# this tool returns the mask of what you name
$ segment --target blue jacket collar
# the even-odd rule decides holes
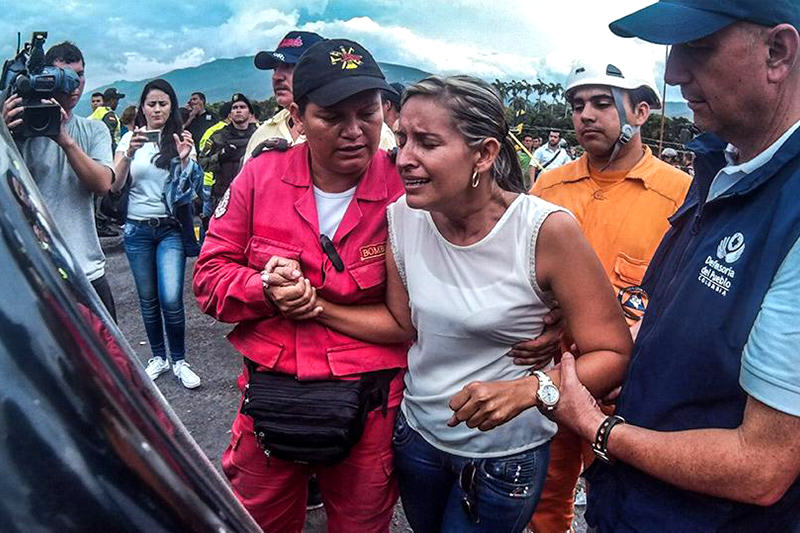
[[[680,218],[687,212],[694,209],[697,205],[707,197],[711,183],[719,171],[727,165],[725,157],[725,150],[727,143],[714,134],[706,133],[695,138],[686,146],[696,154],[695,163],[695,178],[692,187],[692,194],[688,195],[685,204],[669,219],[672,221]],[[800,129],[794,132],[769,161],[743,178],[720,198],[747,195],[758,188],[776,174],[786,165],[800,155]]]

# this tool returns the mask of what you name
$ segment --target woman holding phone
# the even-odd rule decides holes
[[[191,134],[183,130],[176,95],[170,83],[157,78],[146,85],[141,94],[135,123],[146,127],[139,127],[125,134],[121,139],[115,154],[115,167],[116,179],[112,186],[112,192],[120,192],[130,179],[126,222],[124,226],[124,244],[138,294],[141,312],[152,355],[145,370],[152,380],[171,369],[184,387],[192,389],[200,386],[200,379],[185,360],[185,315],[183,301],[184,277],[186,258],[180,225],[164,199],[165,184],[170,177],[171,168],[183,172],[193,172],[196,166],[194,146]],[[166,351],[164,330],[169,348],[169,361]]]

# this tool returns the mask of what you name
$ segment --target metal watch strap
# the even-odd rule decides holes
[[[539,381],[539,385],[540,389],[543,385],[550,384],[554,384],[550,378],[547,374],[542,371],[538,370],[531,370],[530,375],[537,377]]]
[[[600,425],[597,430],[594,441],[592,444],[592,450],[597,457],[607,463],[611,463],[611,458],[609,457],[607,448],[608,438],[612,429],[619,423],[626,423],[625,419],[617,415],[613,415],[607,417]]]
[[[539,392],[544,386],[550,385],[555,386],[551,378],[544,372],[540,370],[532,370],[529,374],[537,378],[538,382],[538,388],[536,392],[535,397],[541,401],[542,401]],[[545,406],[543,402],[543,407],[547,412],[555,410],[555,405],[550,406],[546,405]]]

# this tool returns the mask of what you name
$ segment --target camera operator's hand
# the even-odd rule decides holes
[[[183,166],[184,166],[188,163],[188,159],[194,144],[191,133],[187,130],[184,130],[179,138],[178,134],[173,134],[176,145],[177,152]]]
[[[19,95],[14,94],[5,101],[3,105],[3,119],[10,131],[11,130],[19,126],[23,123],[22,115],[24,108],[22,105],[22,99]]]
[[[76,142],[70,135],[67,128],[67,123],[70,117],[66,111],[56,99],[52,98],[46,100],[42,100],[42,103],[48,103],[56,105],[59,107],[61,119],[59,135],[53,140],[63,149],[65,149]]]

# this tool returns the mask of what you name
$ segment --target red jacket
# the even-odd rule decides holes
[[[300,261],[304,275],[325,299],[340,304],[365,304],[385,301],[385,250],[387,243],[386,207],[403,193],[403,188],[396,170],[385,152],[378,151],[361,181],[333,239],[333,243],[345,266],[344,272],[337,272],[321,248],[316,205],[308,159],[308,145],[304,143],[284,152],[269,152],[249,161],[231,184],[228,202],[223,199],[214,215],[194,272],[194,292],[203,311],[223,322],[238,323],[228,338],[238,351],[262,367],[308,379],[332,378],[387,368],[406,367],[407,345],[380,345],[363,342],[332,330],[314,321],[294,321],[281,317],[263,295],[260,272],[273,254]],[[393,384],[393,404],[399,399],[400,379]]]

